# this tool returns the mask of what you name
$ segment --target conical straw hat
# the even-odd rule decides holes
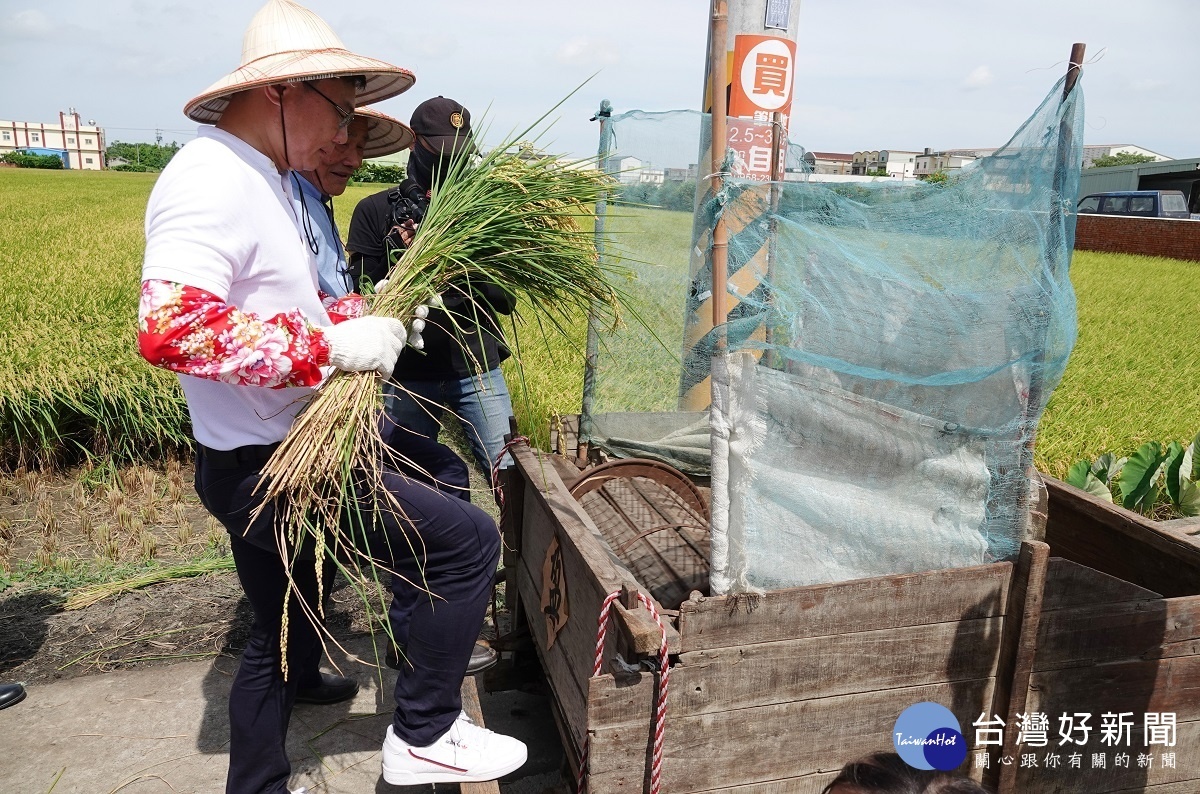
[[[409,148],[415,140],[415,133],[409,126],[392,117],[377,111],[365,108],[356,108],[355,115],[368,119],[368,134],[363,154],[364,160],[385,156]]]
[[[411,71],[375,59],[349,52],[327,23],[314,13],[290,0],[270,0],[251,20],[244,36],[241,64],[235,71],[219,80],[184,106],[185,116],[202,123],[214,123],[219,120],[232,94],[249,89],[278,83],[339,77],[364,76],[367,84],[357,92],[356,104],[371,104],[400,94],[416,81]]]

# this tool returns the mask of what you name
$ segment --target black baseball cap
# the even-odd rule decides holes
[[[412,130],[435,152],[446,155],[454,155],[473,146],[471,138],[470,113],[461,103],[439,96],[422,102],[413,112],[410,123]]]

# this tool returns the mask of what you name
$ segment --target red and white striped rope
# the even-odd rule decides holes
[[[513,447],[522,443],[529,446],[529,439],[521,435],[516,435],[511,438],[502,448],[496,458],[492,463],[491,472],[491,483],[496,496],[498,506],[502,515],[504,508],[504,491],[499,479],[500,464]]]
[[[650,612],[661,631],[661,643],[659,651],[659,682],[656,709],[652,755],[650,794],[661,794],[662,757],[664,740],[670,667],[669,661],[666,630],[654,600],[638,591],[638,599]],[[599,613],[596,648],[592,677],[597,677],[601,673],[603,652],[607,634],[607,620],[612,604],[622,595],[620,589],[608,595],[603,602]],[[585,733],[577,781],[577,794],[583,794],[586,790],[586,779],[590,746],[590,733]]]

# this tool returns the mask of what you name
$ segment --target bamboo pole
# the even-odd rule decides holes
[[[711,25],[710,84],[712,102],[711,127],[711,168],[714,196],[724,187],[722,173],[726,152],[727,101],[726,88],[727,27],[728,15],[726,0],[713,0]],[[723,216],[716,219],[713,232],[712,271],[712,308],[714,329],[726,321],[726,309],[728,237]],[[717,336],[715,352],[724,353],[724,334]]]
[[[1045,537],[1037,537],[1038,526],[1033,519],[1032,510],[1037,504],[1033,491],[1040,478],[1034,463],[1034,450],[1036,439],[1033,410],[1041,401],[1044,385],[1043,370],[1045,357],[1044,352],[1035,359],[1030,380],[1022,430],[1027,434],[1021,460],[1030,486],[1020,507],[1026,518],[1026,538],[1041,541]],[[998,764],[998,759],[1013,750],[1014,737],[1006,737],[1004,747],[993,749],[992,760],[996,762],[984,773],[984,782],[992,786],[1001,794],[1016,794],[1017,767]],[[1066,156],[1073,146],[1073,132],[1069,119],[1064,117],[1059,123],[1057,153],[1053,177],[1053,185],[1060,201],[1064,198],[1061,194],[1070,164],[1066,162]],[[1086,48],[1085,43],[1074,43],[1071,50],[1061,102],[1066,102],[1078,79]],[[1010,692],[1010,704],[999,704],[1007,708],[1014,704],[1025,704],[1028,692]],[[1052,227],[1046,243],[1053,245],[1056,235]],[[1010,707],[1010,712],[1001,718],[1013,720],[1015,713]],[[1047,282],[1046,292],[1051,288]],[[1036,635],[1036,621],[1033,629]],[[1072,203],[1076,197],[1070,196]],[[1058,240],[1059,245],[1066,240]],[[1028,690],[1028,680],[1024,684]]]
[[[596,382],[596,366],[598,353],[597,308],[594,303],[588,317],[583,388],[577,454],[577,461],[586,466],[589,455],[593,426],[592,422]],[[600,133],[597,158],[597,165],[605,174],[609,173],[609,159],[612,139],[611,102],[605,98],[593,119],[600,121]],[[597,202],[595,209],[594,240],[597,254],[602,264],[605,258],[605,233],[608,192],[604,191]]]
[[[775,282],[775,273],[778,256],[777,236],[778,232],[778,212],[784,176],[783,170],[780,164],[781,154],[786,148],[786,131],[782,122],[782,113],[775,111],[771,117],[772,140],[771,153],[771,168],[769,194],[769,224],[766,269],[766,278],[768,285],[773,286]],[[764,335],[769,346],[775,342],[775,330],[768,316]],[[772,348],[768,348],[764,357],[765,363],[769,366],[776,366],[778,357]],[[768,302],[773,304],[773,300],[768,297]]]

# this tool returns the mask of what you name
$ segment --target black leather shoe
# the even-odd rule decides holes
[[[332,704],[348,700],[354,697],[359,689],[358,682],[351,678],[346,678],[321,672],[320,674],[322,682],[318,687],[297,690],[296,702],[309,704],[324,705]]]
[[[481,642],[475,642],[466,671],[466,675],[473,675],[488,669],[497,664],[499,660],[499,653],[487,645]],[[400,670],[400,658],[395,647],[390,645],[385,657],[386,665],[395,670]]]
[[[0,710],[16,704],[26,698],[26,692],[24,686],[19,683],[8,684],[0,685]]]

